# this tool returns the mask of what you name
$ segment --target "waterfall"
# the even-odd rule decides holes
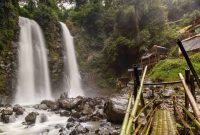
[[[68,71],[65,71],[65,77],[68,78],[69,78],[69,80],[68,82],[66,81],[65,83],[69,83],[69,87],[68,94],[69,97],[83,96],[84,94],[81,85],[81,79],[78,67],[75,53],[73,37],[71,35],[69,30],[65,24],[61,22],[60,23],[62,31],[62,39],[65,47],[64,60],[64,65],[68,68],[64,68]]]
[[[51,99],[51,89],[50,84],[49,73],[47,57],[44,39],[43,34],[39,25],[34,21],[27,18],[21,17],[19,17],[20,33],[19,41],[18,58],[18,62],[17,83],[17,89],[15,97],[15,103],[26,104],[33,104],[39,102],[43,99]]]

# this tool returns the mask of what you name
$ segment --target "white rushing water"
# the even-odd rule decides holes
[[[62,117],[58,114],[55,114],[55,113],[51,111],[34,109],[33,107],[29,106],[25,107],[26,110],[23,115],[22,115],[15,117],[15,115],[12,115],[14,116],[9,119],[10,123],[6,124],[5,124],[2,122],[0,122],[0,135],[59,135],[59,131],[61,127],[65,127],[68,118],[66,117]],[[25,122],[25,117],[31,112],[37,112],[38,114],[35,124],[28,126],[30,125],[28,125],[22,123]]]
[[[66,127],[67,121],[69,117],[61,116],[53,111],[47,110],[43,110],[37,109],[36,110],[34,106],[24,106],[25,111],[23,115],[15,115],[15,113],[10,117],[9,121],[10,122],[6,124],[0,121],[0,135],[58,135],[62,134],[59,131],[59,130],[64,129],[63,134],[65,135],[69,135],[73,128],[71,129],[67,129]],[[95,134],[95,130],[99,128],[100,124],[100,122],[82,122],[81,125],[89,129],[90,129],[91,135]],[[36,120],[34,124],[30,125],[25,124],[25,117],[32,112],[37,112],[38,114],[36,118]],[[2,108],[0,108],[0,112]]]
[[[69,84],[68,96],[71,97],[82,96],[84,95],[83,90],[81,84],[81,79],[79,71],[77,62],[75,53],[73,37],[71,35],[69,30],[65,24],[61,22],[60,21],[62,32],[62,37],[65,48],[65,50],[64,57],[65,55],[64,62],[65,66],[67,67],[65,73],[66,73],[65,77],[68,78],[69,78],[68,84]],[[67,83],[66,81],[65,83]]]
[[[39,26],[36,22],[27,18],[21,17],[19,17],[20,33],[19,43],[18,58],[19,66],[18,64],[17,81],[17,90],[14,103],[25,104],[33,104],[39,102],[43,99],[51,99],[51,90],[49,76],[48,64],[46,51],[44,39],[43,34],[40,27]]]

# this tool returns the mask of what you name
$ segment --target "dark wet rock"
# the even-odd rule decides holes
[[[71,135],[78,135],[78,133],[76,129],[74,129],[68,134]]]
[[[99,135],[119,135],[120,129],[115,129],[117,128],[112,127],[110,122],[103,122],[102,124],[101,122],[99,129],[98,129],[94,132]]]
[[[13,114],[13,109],[10,107],[6,107],[8,108],[3,108],[5,109],[1,110],[1,118],[2,122],[7,123],[9,123],[11,115]]]
[[[6,108],[1,111],[2,115],[12,115],[13,113],[13,109],[10,107],[8,107]]]
[[[91,117],[89,116],[83,116],[78,119],[82,122],[86,122],[91,120]]]
[[[43,104],[45,104],[48,108],[54,111],[59,110],[59,106],[58,102],[56,102],[49,100],[44,100],[40,103]]]
[[[9,123],[9,120],[11,115],[1,115],[1,118],[2,122],[7,123]]]
[[[71,116],[78,119],[81,117],[81,114],[78,112],[74,110],[74,112],[73,110]]]
[[[71,112],[66,110],[61,110],[60,112],[60,116],[62,116],[69,117],[71,114]]]
[[[107,102],[105,106],[105,110],[104,110],[107,116],[107,119],[112,122],[119,123],[123,122],[124,115],[125,115],[126,108],[128,101],[128,94],[115,94],[117,95],[113,95]]]
[[[77,124],[74,122],[68,122],[66,126],[67,129],[69,129],[76,126]]]
[[[38,107],[38,109],[43,110],[47,110],[48,108],[49,107],[45,104],[39,104]]]
[[[60,107],[63,109],[67,110],[76,108],[82,101],[82,97],[79,97],[75,98],[71,98],[67,99],[59,100]]]
[[[65,128],[63,127],[61,127],[61,129],[59,131],[60,134],[58,135],[67,135],[67,132]]]
[[[84,103],[83,108],[82,114],[85,115],[89,115],[93,113],[94,111],[94,110],[89,104],[85,104]]]
[[[16,115],[23,115],[23,114],[25,110],[24,108],[17,104],[18,105],[14,105],[13,109],[13,113],[14,111]]]
[[[68,122],[79,122],[80,120],[76,118],[72,117],[69,117],[67,121]]]
[[[36,119],[36,118],[38,114],[37,112],[32,112],[28,114],[25,118],[26,123],[29,125],[35,123]]]
[[[77,130],[78,134],[84,134],[89,132],[89,129],[85,127],[80,124],[75,128]]]
[[[62,128],[62,125],[59,124],[55,125],[55,127],[56,129],[61,128]]]
[[[93,112],[93,116],[95,116],[101,119],[106,119],[107,117],[105,113],[104,114],[104,109],[95,108],[97,109]]]

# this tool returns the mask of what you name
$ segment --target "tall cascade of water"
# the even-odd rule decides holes
[[[64,65],[67,67],[65,73],[69,73],[64,76],[67,78],[69,78],[69,82],[68,80],[69,85],[68,96],[70,97],[83,96],[84,94],[83,90],[81,86],[81,79],[79,71],[77,62],[75,53],[73,37],[71,35],[69,30],[65,24],[61,22],[60,23],[62,31],[62,39],[65,47],[64,60]],[[67,83],[66,81],[65,83]]]
[[[34,21],[27,18],[21,17],[19,17],[20,33],[19,43],[18,58],[18,62],[17,83],[17,89],[15,97],[15,103],[24,104],[33,104],[39,102],[43,99],[52,99],[51,92],[48,64],[46,51],[44,39],[42,31],[39,25]]]

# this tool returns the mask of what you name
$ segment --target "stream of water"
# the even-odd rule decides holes
[[[20,30],[19,47],[18,55],[18,59],[19,65],[18,63],[17,82],[17,90],[15,98],[14,103],[25,104],[32,104],[40,102],[43,99],[51,99],[51,88],[50,84],[49,73],[45,43],[42,31],[38,24],[34,21],[27,18],[21,17],[19,19]]]
[[[64,62],[65,68],[67,71],[65,71],[65,74],[66,82],[68,82],[69,86],[68,88],[65,88],[68,93],[68,96],[71,97],[83,96],[84,94],[81,84],[81,79],[80,75],[76,58],[76,54],[75,53],[73,37],[71,35],[69,30],[65,24],[61,22],[60,23],[62,31],[62,37],[65,48],[64,58]],[[68,80],[70,81],[67,81]]]

